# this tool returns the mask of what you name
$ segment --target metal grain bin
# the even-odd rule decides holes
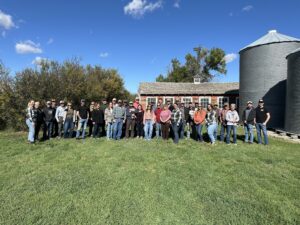
[[[289,132],[294,132],[292,133],[300,134],[300,48],[291,53],[287,56],[288,66],[287,89],[286,100],[285,123],[285,130]]]
[[[250,99],[254,104],[256,106],[260,98],[264,98],[265,105],[269,110],[271,114],[271,119],[267,127],[276,128],[284,128],[286,92],[287,64],[286,56],[292,51],[300,47],[300,40],[279,33],[275,30],[271,30],[268,34],[242,49],[240,52],[240,89],[239,93],[240,97],[240,115],[246,104]]]

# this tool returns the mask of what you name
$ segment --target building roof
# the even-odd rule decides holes
[[[190,83],[185,83],[165,82],[144,82],[140,84],[138,92],[141,95],[214,95],[235,94],[239,94],[239,82],[229,83],[202,83],[198,84]]]
[[[240,52],[250,48],[258,46],[263,45],[274,43],[289,42],[300,42],[300,39],[299,39],[281,34],[279,33],[275,30],[270,30],[267,34],[255,41],[249,45],[240,50]]]

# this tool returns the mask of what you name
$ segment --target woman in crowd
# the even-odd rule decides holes
[[[151,105],[148,105],[145,112],[144,111],[144,116],[143,120],[144,128],[145,140],[151,140],[152,136],[153,128],[153,126],[155,122],[155,115],[153,111],[151,109]]]
[[[72,107],[72,103],[70,102],[67,103],[67,108],[65,110],[64,119],[63,117],[64,125],[64,138],[72,138],[73,134],[74,126],[75,121],[76,123],[76,113],[74,109]]]
[[[168,140],[169,136],[170,122],[171,116],[171,112],[168,108],[168,105],[164,105],[163,108],[163,109],[160,114],[161,129],[162,135],[162,139],[164,140]]]
[[[100,138],[100,127],[101,129],[103,122],[104,124],[104,113],[102,109],[101,110],[100,105],[99,103],[95,103],[95,107],[91,113],[91,117],[93,126],[93,137],[96,138]]]
[[[206,111],[204,110],[202,106],[199,106],[201,107],[195,109],[194,116],[194,123],[196,128],[197,134],[197,138],[196,140],[200,142],[203,142],[202,130],[204,122],[205,122],[206,115]]]
[[[106,125],[106,134],[107,140],[108,140],[112,139],[113,129],[112,130],[113,126],[113,104],[111,101],[108,106],[105,110],[104,116]]]
[[[215,110],[214,110],[212,105],[210,104],[208,104],[207,108],[206,121],[207,129],[209,138],[212,145],[214,145],[216,140],[215,138],[215,134],[217,130],[217,114]]]
[[[179,132],[182,126],[182,114],[177,104],[178,103],[174,103],[173,105],[173,109],[171,115],[171,120],[172,130],[174,134],[174,143],[177,144],[178,144],[179,140]]]
[[[144,112],[142,107],[143,106],[139,104],[137,108],[136,117],[136,132],[137,138],[143,138],[143,126]]]
[[[34,101],[32,100],[30,101],[29,102],[26,111],[26,123],[29,129],[28,138],[29,143],[33,144],[34,142],[35,127],[35,123],[34,106]]]

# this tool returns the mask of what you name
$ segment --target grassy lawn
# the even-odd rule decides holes
[[[252,224],[272,224],[276,225],[285,224],[300,225],[300,145],[271,139],[269,147],[255,145],[249,146],[239,142],[237,146],[220,144],[213,146],[184,140],[177,146],[170,141],[166,143],[159,140],[148,141],[136,140],[113,142],[102,139],[98,140],[88,139],[84,141],[68,140],[54,140],[34,145],[27,145],[25,134],[1,132],[0,137],[0,224],[126,224],[131,225],[150,224],[174,225],[195,224],[235,224],[239,225]]]

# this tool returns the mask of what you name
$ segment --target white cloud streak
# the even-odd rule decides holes
[[[28,41],[22,41],[18,42],[15,46],[16,52],[19,54],[32,54],[30,53],[36,54],[41,53],[43,52],[41,48],[40,49],[40,44],[37,44],[30,40],[26,40]]]
[[[130,15],[135,18],[141,18],[145,13],[152,12],[160,8],[162,8],[162,0],[157,1],[148,3],[147,0],[133,0],[127,4],[124,8],[124,12],[126,15]]]
[[[48,59],[47,58],[43,58],[38,56],[36,57],[35,58],[32,62],[32,64],[36,65],[37,66],[42,66],[40,65],[44,62],[48,62]]]
[[[236,59],[238,55],[234,53],[229,53],[231,54],[224,55],[226,56],[222,59],[225,60],[226,63],[228,63],[232,62]]]
[[[107,58],[109,55],[109,53],[105,52],[103,52],[98,55],[102,58]]]
[[[178,8],[180,8],[180,1],[182,0],[175,0],[174,5],[173,3],[173,7]]]
[[[12,29],[10,28],[16,27],[13,21],[13,19],[11,15],[7,14],[6,14],[0,10],[0,26],[7,30]]]
[[[253,10],[254,7],[252,5],[248,5],[244,7],[243,6],[242,11],[247,12]]]

